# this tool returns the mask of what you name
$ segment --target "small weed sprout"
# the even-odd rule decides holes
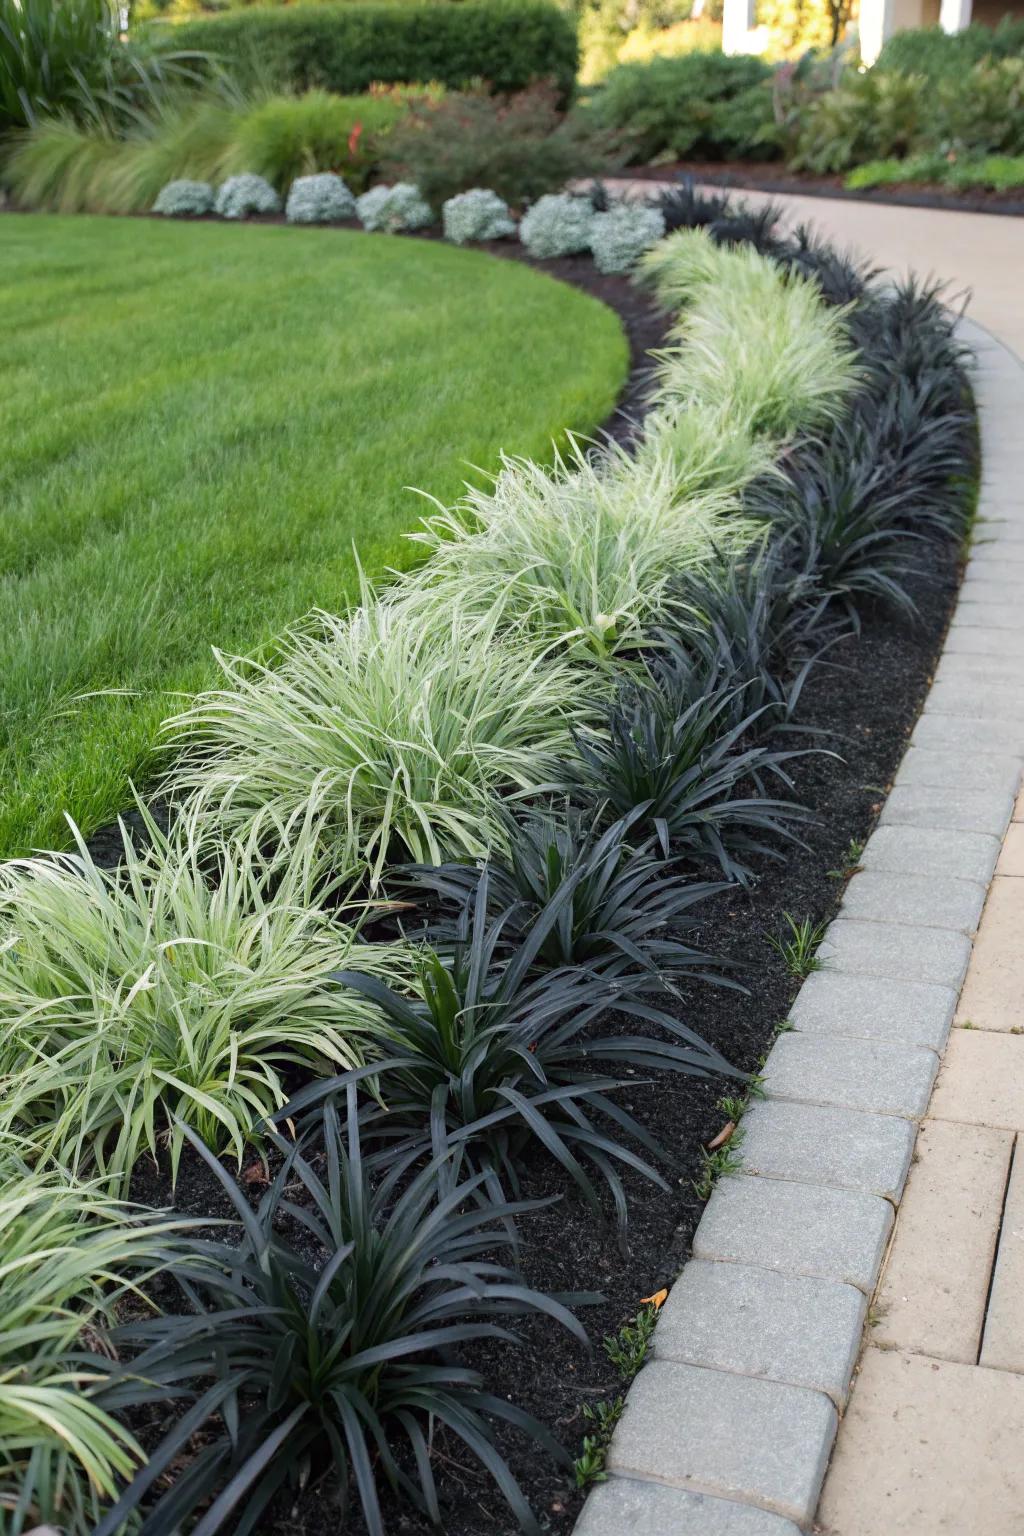
[[[621,1395],[615,1398],[583,1407],[583,1418],[593,1427],[591,1432],[584,1436],[580,1455],[574,1459],[573,1468],[577,1490],[607,1480],[606,1459],[611,1437],[624,1409],[625,1401]]]
[[[824,937],[827,926],[824,922],[814,923],[810,917],[799,922],[789,913],[783,915],[789,930],[789,937],[769,936],[769,942],[782,957],[791,976],[804,981],[812,972],[822,969],[824,962],[818,958],[817,951]]]
[[[605,1353],[616,1368],[625,1384],[631,1383],[645,1362],[658,1314],[658,1305],[652,1301],[644,1305],[631,1322],[623,1325],[617,1334],[607,1336],[602,1340]]]
[[[865,846],[864,842],[855,838],[851,838],[838,866],[834,869],[827,871],[827,878],[844,881],[850,878],[859,868]]]

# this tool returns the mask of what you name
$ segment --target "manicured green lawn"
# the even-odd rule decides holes
[[[159,721],[213,674],[210,646],[250,653],[313,605],[338,610],[357,590],[354,546],[371,576],[411,556],[401,536],[426,509],[408,485],[451,500],[470,464],[493,468],[500,450],[543,457],[555,432],[593,429],[610,410],[627,368],[627,350],[616,315],[585,295],[515,263],[424,242],[330,231],[35,216],[3,217],[0,271],[0,370],[4,379],[0,463],[0,856],[66,843],[65,810],[89,833],[126,805],[130,780],[153,778]]]

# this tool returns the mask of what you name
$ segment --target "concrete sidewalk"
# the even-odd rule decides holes
[[[876,267],[938,279],[948,284],[951,304],[958,294],[969,299],[968,315],[1024,359],[1024,218],[933,210],[803,196],[783,196],[736,189],[729,196],[758,205],[770,200],[783,206],[789,226],[805,222],[840,248],[857,252]],[[626,188],[636,195],[651,194],[654,182],[623,179],[609,181],[610,186]]]
[[[865,1343],[819,1505],[816,1529],[831,1536],[1020,1536],[1024,1531],[1024,794],[1019,795],[999,853],[941,1067],[921,1128],[885,1265],[868,1314]],[[1024,371],[1004,355],[998,390],[980,376],[983,432],[983,522],[944,654],[918,731],[961,744],[951,767],[958,789],[946,789],[948,841],[960,833],[981,837],[978,810],[998,778],[1024,755],[1024,471]]]
[[[1024,794],[1002,844],[942,1065],[920,1133],[884,1270],[871,1307],[860,1366],[840,1429],[818,1512],[817,1528],[831,1536],[1020,1536],[1024,1531]],[[982,522],[954,625],[929,703],[952,731],[958,729],[979,788],[990,754],[1024,750],[1024,367],[1000,371],[1001,386],[983,401]],[[1024,220],[792,199],[830,238],[855,244],[882,264],[935,273],[972,292],[969,314],[1019,359],[1024,356]]]
[[[970,290],[969,315],[990,334],[964,327],[980,358],[976,387],[982,433],[980,520],[967,575],[937,675],[888,802],[821,952],[828,967],[806,984],[765,1070],[767,1102],[751,1111],[741,1176],[720,1182],[656,1334],[655,1363],[639,1376],[608,1460],[614,1479],[589,1501],[578,1536],[793,1536],[810,1528],[836,1536],[1024,1536],[1024,793],[1016,799],[1024,756],[1024,244],[1024,220],[781,197],[790,224],[802,221],[878,266],[946,280],[949,300]],[[686,1422],[667,1408],[696,1405]],[[866,1312],[859,1364],[849,1383]]]

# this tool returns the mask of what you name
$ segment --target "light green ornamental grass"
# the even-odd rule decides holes
[[[856,356],[845,335],[843,311],[826,307],[815,282],[787,273],[750,247],[717,248],[703,229],[673,233],[641,259],[640,268],[665,304],[684,309],[671,334],[675,344],[659,353],[658,400],[687,407],[698,402],[727,413],[750,434],[783,440],[798,431],[809,432],[837,419],[858,379]]]
[[[82,1351],[102,1347],[102,1336],[123,1297],[164,1265],[176,1231],[186,1224],[124,1207],[98,1182],[82,1184],[60,1166],[33,1171],[5,1144],[0,1151],[0,1530],[25,1533],[43,1521],[72,1536],[89,1536],[117,1490],[140,1466],[144,1456],[131,1434],[94,1401],[105,1377],[80,1359]]]
[[[21,207],[61,212],[127,213],[149,211],[164,184],[181,178],[216,183],[248,171],[265,177],[283,196],[297,176],[336,170],[360,191],[386,133],[406,113],[408,100],[433,92],[411,86],[400,92],[342,96],[315,89],[300,96],[258,93],[248,97],[222,83],[206,96],[173,95],[116,130],[101,119],[80,124],[67,117],[45,118],[6,147],[0,177]],[[361,126],[355,154],[349,147],[355,126]]]
[[[483,854],[505,834],[497,806],[498,794],[536,791],[549,779],[571,744],[571,729],[590,718],[602,690],[583,670],[546,655],[519,635],[499,638],[496,625],[467,618],[454,600],[429,614],[403,603],[368,601],[347,620],[322,613],[286,638],[272,666],[220,655],[225,685],[198,698],[166,727],[185,753],[169,784],[176,798],[193,795],[197,818],[209,828],[291,845],[315,822],[320,848],[335,879],[378,878],[387,861],[412,859],[433,862]]]
[[[199,853],[195,823],[186,818],[168,842],[149,824],[152,849],[138,853],[125,833],[125,859],[116,873],[97,868],[82,843],[77,854],[43,856],[0,866],[0,1132],[75,1169],[95,1165],[125,1189],[138,1156],[169,1143],[175,1173],[182,1144],[180,1123],[191,1124],[207,1143],[240,1159],[255,1124],[285,1101],[281,1074],[294,1065],[313,1073],[346,1070],[373,1052],[374,1011],[328,979],[340,967],[367,971],[400,986],[411,972],[412,954],[402,946],[361,944],[354,929],[316,904],[312,836],[297,837],[298,855],[282,865],[267,860],[253,842],[215,844]]]
[[[669,401],[650,411],[645,420],[643,438],[636,451],[638,461],[669,459],[677,497],[682,499],[720,492],[736,499],[751,480],[771,472],[774,461],[774,445],[764,437],[751,434],[748,423],[735,419],[726,400],[710,406],[697,399],[682,405]]]
[[[637,460],[616,447],[587,453],[578,441],[551,469],[526,460],[506,458],[490,490],[470,490],[457,506],[430,516],[411,538],[428,548],[432,558],[412,576],[402,601],[428,618],[456,601],[488,623],[521,631],[538,645],[556,645],[591,661],[639,644],[672,579],[711,563],[717,552],[745,548],[753,535],[729,491],[705,484],[692,495],[670,453],[645,453]]]
[[[552,435],[595,427],[611,410],[629,361],[618,317],[592,299],[519,264],[435,243],[387,241],[334,230],[29,216],[5,220],[0,268],[0,364],[4,379],[3,451],[0,460],[0,857],[67,842],[66,810],[88,836],[130,802],[129,784],[153,777],[160,721],[217,677],[210,649],[254,653],[317,604],[340,612],[360,590],[354,546],[371,576],[414,558],[401,533],[417,524],[419,504],[405,487],[419,485],[448,502],[459,496],[469,462],[495,471],[501,450],[549,457]]]

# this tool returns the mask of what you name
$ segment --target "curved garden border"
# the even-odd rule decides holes
[[[662,1311],[650,1363],[637,1378],[608,1454],[609,1481],[593,1491],[575,1530],[581,1536],[793,1536],[810,1525],[850,1385],[864,1325],[912,1157],[918,1123],[925,1113],[1024,764],[1024,731],[1013,673],[1024,658],[1024,618],[1014,600],[1024,568],[1024,503],[1018,495],[1024,450],[1015,436],[1024,408],[1024,362],[975,323],[963,320],[960,334],[977,350],[975,389],[982,439],[981,522],[938,672],[881,816],[819,953],[826,966],[807,980],[764,1067],[764,1098],[746,1116],[741,1171],[717,1184],[694,1239],[693,1252]]]

